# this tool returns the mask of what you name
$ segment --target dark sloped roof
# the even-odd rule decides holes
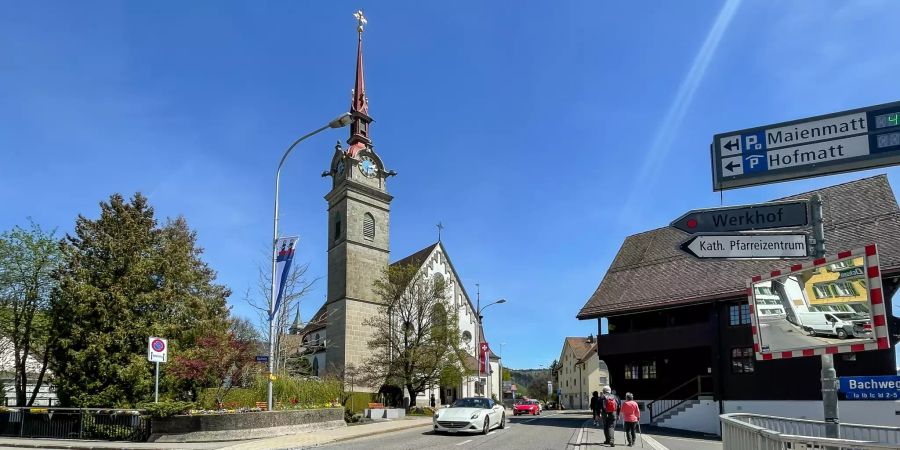
[[[391,264],[391,266],[399,266],[411,264],[417,267],[421,267],[425,260],[439,244],[439,241],[402,259],[401,259]]]
[[[598,287],[578,314],[577,319],[587,319],[691,303],[742,296],[746,288],[746,280],[751,276],[788,266],[797,261],[701,260],[686,254],[679,249],[680,244],[688,239],[689,235],[669,226],[633,235],[626,238],[612,264]],[[823,209],[827,254],[861,247],[874,242],[878,244],[880,261],[884,273],[900,272],[900,209],[886,176],[880,175],[787,197],[779,200],[804,199],[817,192],[824,202]]]

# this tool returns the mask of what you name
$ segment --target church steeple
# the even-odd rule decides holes
[[[289,334],[294,335],[299,334],[302,328],[302,324],[300,312],[300,306],[298,303],[295,316],[292,324],[289,330]]]
[[[349,152],[353,157],[360,150],[370,145],[371,141],[369,135],[369,125],[373,120],[368,114],[368,101],[365,90],[362,38],[364,27],[367,21],[360,9],[354,15],[358,22],[358,43],[355,80],[350,110],[350,112],[354,119],[350,128],[350,136],[347,142],[350,146]]]

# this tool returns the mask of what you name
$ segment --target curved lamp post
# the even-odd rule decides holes
[[[295,140],[287,149],[283,155],[277,167],[275,179],[274,216],[273,225],[271,291],[269,302],[269,354],[268,369],[269,373],[267,391],[267,405],[270,412],[273,408],[273,391],[272,374],[274,370],[275,332],[275,317],[274,304],[276,297],[276,277],[278,226],[279,214],[279,203],[280,171],[287,158],[298,144],[308,138],[330,128],[341,128],[350,124],[352,120],[350,113],[344,113],[325,125]]]
[[[477,356],[476,359],[478,367],[478,375],[479,381],[481,374],[480,351],[480,339],[481,329],[482,311],[488,307],[497,304],[501,304],[506,302],[506,299],[500,299],[494,302],[488,304],[483,307],[480,306],[480,296],[477,301],[477,307],[476,324],[477,326],[475,340],[475,347]],[[487,387],[490,388],[490,374],[487,378]],[[485,396],[489,399],[489,394]],[[489,366],[489,357],[487,361]]]

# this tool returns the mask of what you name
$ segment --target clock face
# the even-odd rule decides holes
[[[339,176],[343,176],[344,174],[345,168],[345,164],[343,160],[340,160],[337,165],[336,168],[336,172]]]
[[[375,176],[377,171],[377,167],[374,161],[370,158],[364,155],[359,163],[359,169],[365,176],[370,178]]]

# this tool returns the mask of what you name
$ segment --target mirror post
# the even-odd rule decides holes
[[[822,392],[826,433],[826,437],[837,439],[840,437],[840,432],[838,416],[838,382],[834,365],[833,355],[829,354],[821,354],[822,367],[821,372]]]
[[[824,353],[821,357],[821,379],[826,437],[836,439],[840,437],[838,406],[838,384],[833,355]],[[825,239],[824,230],[823,203],[819,194],[813,194],[810,204],[812,219],[812,229],[815,242],[813,257],[818,258],[825,257]]]

